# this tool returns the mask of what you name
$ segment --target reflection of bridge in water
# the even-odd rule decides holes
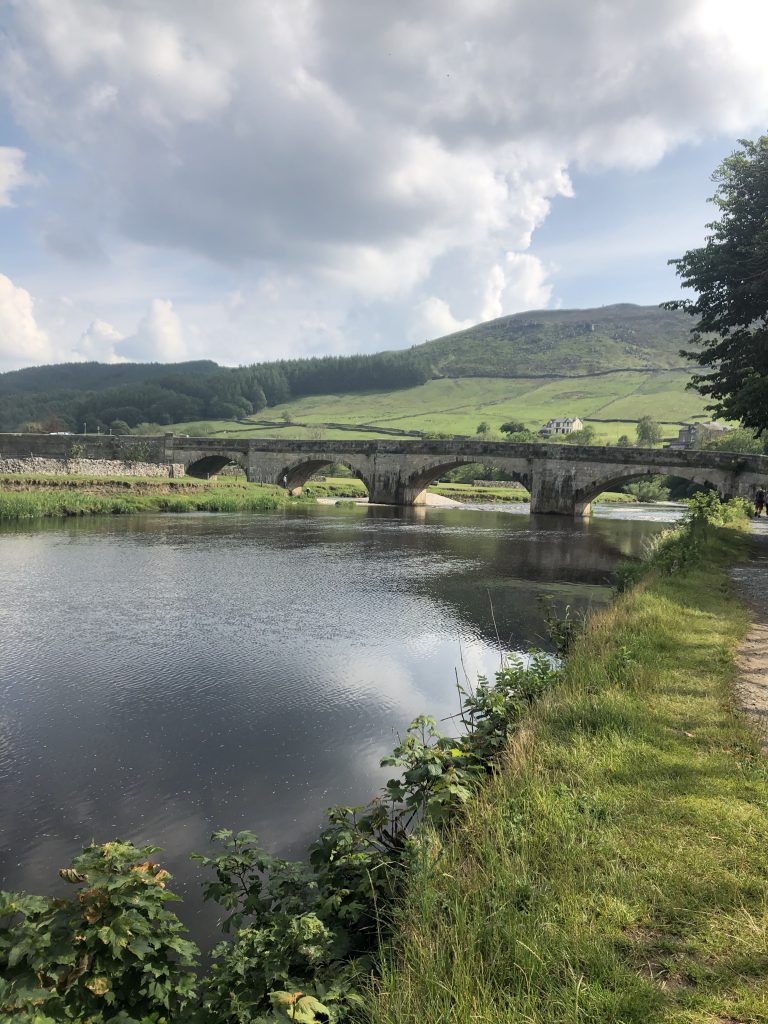
[[[161,437],[74,436],[15,434],[0,435],[0,456],[22,458],[31,455],[59,459],[77,457],[92,459],[120,459],[168,465],[170,473],[184,472],[197,477],[214,476],[229,464],[241,465],[249,481],[283,485],[296,494],[313,474],[333,463],[346,465],[367,487],[371,502],[393,505],[423,505],[427,487],[453,468],[478,462],[504,471],[531,491],[531,512],[588,515],[591,501],[601,492],[655,474],[678,477],[716,490],[724,497],[753,495],[757,487],[768,482],[768,457],[709,451],[681,451],[665,449],[629,449],[612,447],[446,440],[395,441],[390,440],[322,441],[230,439],[180,437],[169,433]]]

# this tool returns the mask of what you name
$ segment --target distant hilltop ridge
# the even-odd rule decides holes
[[[115,420],[132,427],[144,421],[161,425],[195,420],[244,418],[267,408],[308,396],[399,391],[439,379],[474,378],[561,378],[599,376],[624,371],[684,371],[689,367],[679,350],[689,344],[691,320],[682,312],[630,304],[619,304],[591,309],[528,311],[498,318],[410,348],[365,354],[276,361],[235,368],[222,367],[208,360],[171,364],[149,363],[72,363],[30,368],[0,374],[0,430],[17,430],[58,417],[66,427],[82,430],[84,423],[108,426]]]
[[[542,376],[576,376],[630,369],[662,369],[683,368],[690,364],[678,353],[690,342],[691,319],[685,314],[656,307],[623,303],[590,309],[529,311],[501,317],[417,346],[411,350],[426,353],[439,375],[454,377],[488,376],[501,377]]]

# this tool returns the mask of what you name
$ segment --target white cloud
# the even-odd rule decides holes
[[[134,253],[130,282],[142,281],[142,304],[164,286],[151,280],[161,255],[180,269],[195,260],[199,280],[217,263],[219,327],[204,314],[212,356],[226,333],[227,353],[279,355],[278,347],[311,345],[324,331],[306,330],[313,317],[333,327],[325,335],[333,349],[370,344],[351,312],[375,306],[398,342],[405,322],[424,334],[457,329],[470,321],[453,314],[459,309],[476,320],[552,301],[552,286],[543,267],[527,250],[554,197],[571,195],[569,169],[646,169],[683,142],[751,131],[768,120],[768,66],[762,49],[768,14],[752,0],[644,0],[576,4],[569,0],[455,0],[448,19],[439,0],[362,4],[357,0],[231,0],[212,16],[203,1],[18,0],[10,5],[6,31],[0,38],[0,87],[23,134],[65,174],[48,176],[35,227],[62,259],[107,266],[122,245]],[[156,303],[138,331],[112,348],[130,358],[182,358],[201,347],[189,326],[184,337],[174,307]],[[21,150],[0,150],[0,206],[19,183]],[[268,293],[268,281],[278,282],[275,301]],[[97,314],[121,322],[110,307]],[[109,343],[94,335],[82,344]]]
[[[47,333],[36,322],[32,297],[26,289],[15,285],[7,276],[0,274],[0,372],[30,365],[39,365],[51,361],[51,347]]]
[[[445,300],[435,296],[430,296],[417,306],[409,331],[409,339],[417,343],[459,331],[473,325],[474,321],[470,319],[460,320],[454,316],[449,305]]]
[[[550,302],[553,286],[547,279],[547,269],[537,257],[527,253],[507,252],[505,262],[505,267],[501,268],[503,283],[499,296],[498,303],[504,314],[545,308]]]
[[[117,345],[124,340],[124,335],[111,324],[101,319],[95,319],[82,334],[73,355],[76,360],[92,360],[111,363],[123,361],[117,354],[115,350]]]
[[[118,341],[115,346],[116,354],[133,361],[177,362],[187,358],[188,352],[183,333],[181,321],[173,308],[172,302],[168,300],[154,299],[151,303],[148,313],[140,322],[135,333]]]
[[[11,195],[14,190],[30,180],[24,169],[25,159],[25,153],[20,149],[13,147],[6,147],[0,146],[0,207],[8,207],[13,205]]]

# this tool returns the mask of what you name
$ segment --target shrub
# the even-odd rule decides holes
[[[545,654],[533,654],[530,659],[510,658],[491,682],[482,677],[474,690],[460,689],[463,735],[456,739],[440,734],[432,717],[418,717],[383,764],[399,771],[368,806],[332,808],[325,827],[310,848],[308,862],[292,862],[267,854],[253,833],[220,830],[211,837],[221,850],[215,856],[192,855],[212,876],[204,885],[204,898],[218,902],[226,913],[221,927],[228,937],[213,949],[211,971],[198,982],[193,971],[197,950],[165,903],[176,898],[164,886],[170,876],[150,859],[155,850],[118,842],[88,847],[61,876],[81,888],[75,901],[5,893],[0,897],[0,1009],[21,1024],[57,1024],[64,1021],[87,1021],[91,1024],[160,1024],[187,1021],[197,1024],[257,1024],[268,1021],[343,1022],[363,1008],[362,981],[373,968],[375,952],[391,921],[393,905],[411,866],[439,841],[439,832],[469,800],[479,782],[491,771],[508,735],[518,727],[528,708],[560,678],[560,671]]]

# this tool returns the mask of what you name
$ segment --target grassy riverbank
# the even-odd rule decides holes
[[[464,819],[444,841],[441,852],[416,873],[400,913],[396,940],[369,1018],[379,1024],[452,1023],[613,1024],[756,1022],[768,1019],[768,771],[751,734],[730,709],[735,650],[746,630],[746,614],[731,593],[726,566],[746,553],[745,537],[722,529],[707,542],[701,562],[690,571],[662,576],[655,572],[593,620],[568,662],[563,686],[534,710],[528,725],[511,743],[505,768],[481,792]]]
[[[531,496],[523,487],[508,487],[496,485],[482,486],[457,483],[439,483],[428,487],[429,492],[470,504],[497,503],[514,503],[527,502]],[[367,491],[363,482],[353,477],[327,477],[322,480],[310,480],[304,488],[305,495],[317,497],[360,498],[366,497]],[[637,499],[630,495],[619,492],[605,492],[594,501],[606,503],[635,503]]]
[[[166,478],[27,477],[6,475],[0,478],[0,521],[10,521],[36,518],[164,512],[182,513],[199,511],[214,512],[253,512],[280,508],[292,501],[281,488],[265,485],[248,484],[237,481],[210,482],[195,480],[173,480]]]

